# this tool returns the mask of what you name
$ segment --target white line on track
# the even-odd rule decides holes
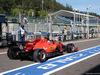
[[[49,75],[55,72],[65,68],[75,64],[87,59],[96,55],[100,54],[100,52],[92,55],[79,60],[69,64],[61,67],[57,69],[51,71],[44,74],[42,75]]]
[[[1,52],[0,54],[6,54],[8,52]]]
[[[2,75],[6,73],[14,71],[20,69],[31,66],[38,64],[40,63],[35,63],[33,64],[32,64],[21,67],[14,69],[4,72],[0,73],[0,75]]]
[[[84,42],[94,40],[99,40],[100,38],[96,38],[98,39],[89,39],[80,41],[76,41],[75,43]]]
[[[69,43],[76,43],[89,41],[95,40],[99,40],[100,38],[95,38],[97,39],[89,39],[83,40],[77,41],[79,40],[75,41],[77,40],[73,41],[69,41],[64,43],[64,44]]]
[[[64,55],[53,58],[52,58],[47,61],[51,60],[61,57],[68,55],[74,54],[72,53],[68,54],[64,54]],[[92,47],[85,49],[84,49],[80,51],[77,52],[81,52],[88,49],[94,48],[100,46],[100,45]]]
[[[80,60],[76,61],[75,62],[68,65],[66,65],[60,68],[54,70],[46,73],[42,75],[48,75],[55,72],[67,67],[77,63],[84,60],[89,58],[98,54],[100,54],[100,52],[98,53],[97,53],[93,55],[87,57]],[[33,64],[32,64],[21,67],[14,69],[4,72],[0,73],[0,75],[2,75],[6,73],[14,71],[20,69],[24,68],[38,64],[40,63],[35,63]],[[48,60],[48,61],[59,58],[60,57],[61,57],[72,54],[72,53],[68,54],[67,54],[53,58]],[[80,51],[77,52],[81,52],[88,49],[94,48],[100,46],[100,45],[92,47],[85,49],[84,49]]]

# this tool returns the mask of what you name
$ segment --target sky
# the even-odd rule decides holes
[[[66,3],[71,6],[72,6],[73,9],[76,9],[80,11],[86,11],[84,12],[88,11],[85,9],[88,8],[90,5],[91,7],[89,11],[89,12],[98,13],[96,14],[100,15],[100,0],[55,0],[61,4],[64,4],[62,5],[66,6]]]

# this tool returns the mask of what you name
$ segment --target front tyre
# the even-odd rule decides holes
[[[75,45],[72,43],[71,43],[67,45],[67,52],[70,53],[75,51]]]
[[[36,49],[33,53],[33,58],[35,62],[45,62],[47,57],[46,54],[45,50],[43,49]]]

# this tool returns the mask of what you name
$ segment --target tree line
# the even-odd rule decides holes
[[[43,11],[42,8],[42,0],[0,0],[0,12],[10,12],[14,14],[16,16],[20,15],[19,14],[19,10],[22,14],[29,15],[27,16],[32,17],[32,11],[33,13],[33,17],[46,17],[48,13],[50,13],[55,12],[59,10],[63,10],[74,11],[72,7],[66,3],[66,6],[64,6],[55,0],[43,0]],[[95,13],[90,13],[91,16],[91,14],[95,16],[100,16]]]

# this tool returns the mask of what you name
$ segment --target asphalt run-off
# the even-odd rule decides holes
[[[69,54],[68,54],[54,58],[47,61],[43,63],[38,63],[31,65],[27,66],[12,70],[1,73],[0,75],[34,75],[32,74],[37,75],[48,75],[64,68],[72,65],[79,62],[91,57],[96,55],[99,54],[100,54],[100,46],[97,46],[90,48],[77,52]]]

